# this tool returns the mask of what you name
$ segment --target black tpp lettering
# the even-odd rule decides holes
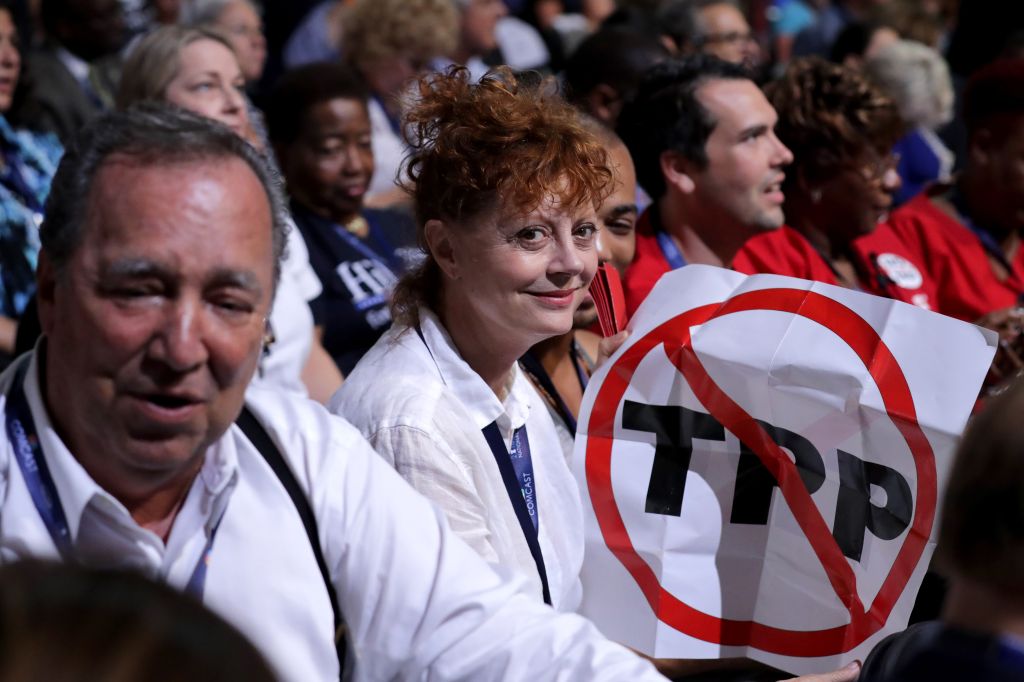
[[[685,486],[685,481],[692,453],[692,438],[724,441],[725,431],[721,424],[709,414],[693,411],[680,406],[649,405],[626,400],[623,406],[622,421],[623,428],[653,433],[656,439],[654,461],[646,499],[645,509],[646,513],[680,516]]]
[[[890,540],[899,536],[910,524],[913,507],[913,499],[909,484],[903,476],[893,469],[881,464],[866,461],[838,449],[840,484],[833,534],[845,556],[860,561],[866,531],[883,540]],[[882,507],[871,503],[871,485],[877,486],[886,493],[886,501]]]
[[[837,450],[840,483],[832,535],[845,557],[860,562],[866,532],[884,540],[894,540],[910,525],[913,507],[913,496],[906,478],[891,467],[864,460],[841,450]],[[627,400],[623,403],[622,428],[655,434],[655,452],[645,505],[646,513],[680,516],[687,474],[692,456],[694,439],[725,441],[725,429],[712,415],[678,406],[645,404]],[[730,522],[745,525],[767,525],[772,499],[778,482],[749,445],[741,442]],[[823,457],[812,443],[798,433],[757,420],[764,433],[777,445],[790,453],[808,494],[815,495],[826,479]],[[885,503],[879,506],[871,501],[871,486],[879,487],[885,494]]]

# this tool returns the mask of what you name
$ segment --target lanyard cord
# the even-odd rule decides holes
[[[9,393],[6,411],[6,430],[16,459],[33,502],[63,560],[69,562],[74,562],[72,541],[69,525],[55,485],[46,462],[23,387],[25,374],[29,365],[26,361],[17,371]],[[223,511],[210,531],[204,548],[183,591],[202,601],[209,561],[217,531],[223,518]]]
[[[529,442],[525,426],[515,430],[513,434],[511,452],[505,445],[496,422],[492,422],[482,429],[483,435],[495,459],[510,501],[536,566],[541,581],[544,603],[552,605],[545,566],[539,543],[539,510]],[[444,383],[444,377],[418,323],[414,328],[435,365]]]

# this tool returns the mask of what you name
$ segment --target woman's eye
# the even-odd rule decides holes
[[[536,245],[543,241],[546,235],[545,229],[538,227],[531,226],[523,229],[517,232],[514,239],[519,243],[525,245]]]

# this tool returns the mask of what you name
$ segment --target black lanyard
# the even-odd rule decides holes
[[[545,565],[539,544],[539,509],[537,505],[536,481],[533,472],[531,453],[525,425],[513,433],[511,452],[505,445],[495,421],[482,430],[500,471],[506,490],[535,563],[541,581],[544,602],[550,605],[551,601]]]
[[[513,435],[511,453],[506,447],[496,422],[492,422],[481,430],[494,457],[509,499],[535,563],[541,581],[543,599],[546,604],[552,605],[545,566],[539,543],[538,531],[539,527],[539,509],[537,505],[536,481],[533,472],[531,451],[525,426],[516,429]],[[418,323],[414,329],[434,362],[443,381],[443,375]]]
[[[558,391],[550,376],[541,363],[531,352],[527,352],[519,361],[522,369],[529,376],[544,398],[558,414],[569,431],[574,437],[577,429],[577,420]],[[588,378],[580,364],[574,342],[570,350],[570,354],[582,388],[586,389]]]

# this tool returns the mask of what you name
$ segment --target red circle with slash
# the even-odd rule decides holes
[[[632,576],[660,621],[696,639],[727,646],[749,646],[780,655],[807,657],[835,655],[855,648],[884,625],[924,552],[934,520],[937,491],[934,452],[919,425],[909,385],[897,361],[874,329],[859,315],[834,299],[806,290],[775,288],[743,293],[724,302],[694,308],[660,325],[626,350],[609,371],[596,397],[588,423],[580,431],[587,433],[585,472],[591,499],[604,542]],[[611,460],[616,414],[638,364],[656,347],[669,344],[665,354],[686,379],[699,401],[720,423],[753,450],[778,483],[785,500],[825,570],[834,592],[850,613],[850,624],[821,630],[805,631],[786,630],[754,621],[720,618],[693,608],[661,587],[653,570],[636,552],[615,502],[611,478]],[[750,311],[776,311],[801,316],[830,330],[856,353],[878,386],[888,416],[907,443],[915,463],[917,483],[913,521],[894,562],[872,603],[865,609],[856,591],[856,578],[792,462],[756,421],[717,386],[693,351],[690,328],[730,314]]]

